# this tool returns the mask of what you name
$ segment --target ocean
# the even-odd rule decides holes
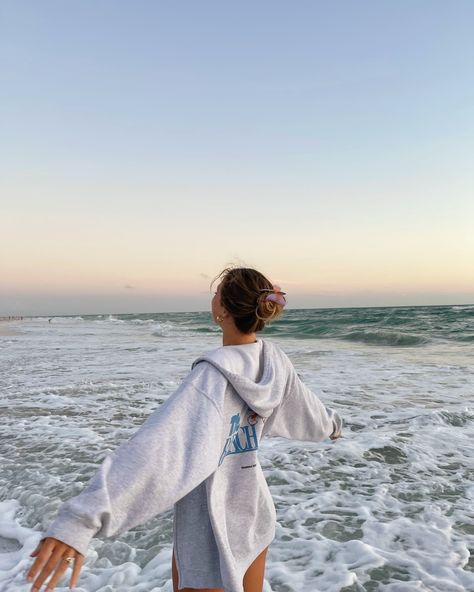
[[[277,510],[277,531],[267,557],[264,592],[455,592],[474,591],[474,305],[289,310],[262,334],[262,338],[277,342],[290,357],[302,379],[310,386],[322,388],[324,404],[337,410],[344,420],[343,437],[335,442],[312,443],[268,438],[260,443],[259,455]],[[80,492],[103,458],[131,435],[176,388],[197,356],[220,345],[221,334],[208,313],[173,313],[31,318],[7,323],[9,329],[0,339],[0,591],[25,592],[32,587],[23,578],[32,561],[29,557],[62,501]],[[172,514],[171,510],[114,539],[93,539],[76,590],[83,592],[171,592]],[[66,578],[55,590],[68,591]]]

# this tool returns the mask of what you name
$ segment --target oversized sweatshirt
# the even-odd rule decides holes
[[[44,536],[60,539],[84,555],[93,536],[112,537],[143,523],[154,516],[174,507],[174,548],[180,588],[224,588],[225,592],[243,592],[243,576],[250,565],[275,537],[276,510],[258,459],[258,445],[265,436],[275,436],[304,441],[321,441],[341,430],[341,419],[336,413],[325,407],[317,395],[303,384],[285,353],[276,344],[259,339],[251,344],[221,347],[195,361],[190,372],[175,392],[148,418],[131,438],[106,457],[96,474],[82,492],[64,503]]]

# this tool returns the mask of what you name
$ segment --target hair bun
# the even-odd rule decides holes
[[[258,318],[266,323],[271,321],[275,319],[281,312],[283,308],[283,305],[273,300],[268,299],[269,294],[264,292],[259,296],[258,303],[256,309],[256,314],[257,318]]]
[[[232,317],[238,330],[244,333],[250,333],[262,330],[267,323],[277,318],[282,311],[286,303],[284,294],[279,287],[274,285],[260,272],[252,268],[236,267],[231,267],[223,270],[213,281],[220,280],[219,291],[221,304]]]

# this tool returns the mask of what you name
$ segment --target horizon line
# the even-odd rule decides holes
[[[53,318],[71,317],[115,315],[119,316],[130,315],[160,314],[165,315],[195,313],[205,313],[212,314],[209,310],[180,310],[182,311],[127,312],[80,313],[48,314],[14,314],[10,315],[4,314],[0,315],[0,321],[12,321],[46,317]],[[285,310],[295,311],[308,310],[328,310],[351,309],[358,309],[379,308],[383,309],[390,308],[431,308],[461,306],[474,306],[474,302],[470,303],[436,304],[397,305],[365,306],[340,306],[336,307],[332,306],[289,308]]]

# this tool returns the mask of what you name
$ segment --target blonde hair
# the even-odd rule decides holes
[[[273,284],[261,273],[255,269],[242,267],[227,267],[211,282],[211,286],[220,279],[220,299],[222,305],[232,317],[238,330],[244,333],[248,334],[262,330],[266,324],[276,319],[281,313],[283,309],[282,305],[273,301],[266,300],[269,292],[273,290]]]

